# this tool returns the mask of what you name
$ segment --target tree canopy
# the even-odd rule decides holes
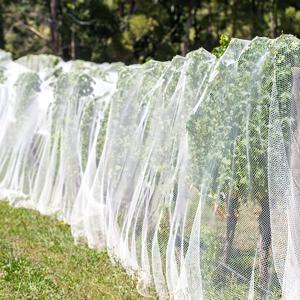
[[[212,0],[206,1],[186,0],[126,0],[50,0],[46,1],[36,0],[24,0],[20,1],[0,0],[0,47],[12,53],[15,58],[31,53],[53,53],[67,59],[82,59],[98,62],[109,61],[122,61],[128,64],[144,62],[152,58],[158,60],[169,60],[176,54],[184,55],[189,51],[203,47],[210,51],[218,45],[221,34],[239,38],[251,39],[256,36],[276,37],[282,33],[290,33],[297,36],[300,31],[300,1],[292,0],[283,1],[275,0],[268,1],[254,0]]]

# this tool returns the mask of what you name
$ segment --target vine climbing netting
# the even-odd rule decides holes
[[[257,38],[251,41],[233,39],[220,59],[202,49],[190,53],[185,57],[176,56],[169,62],[150,61],[142,65],[96,64],[79,61],[65,62],[56,57],[48,55],[28,56],[13,61],[8,53],[0,51],[0,198],[16,206],[36,209],[44,214],[53,215],[69,224],[76,242],[85,242],[91,247],[107,250],[112,260],[120,262],[129,272],[137,276],[139,291],[146,296],[155,290],[160,299],[300,299],[300,97],[300,41],[292,36],[284,35],[277,39]]]

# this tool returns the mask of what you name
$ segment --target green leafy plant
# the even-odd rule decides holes
[[[221,34],[219,42],[219,46],[215,47],[212,51],[212,55],[213,54],[218,58],[219,58],[223,55],[230,43],[231,39],[228,35],[222,34]]]

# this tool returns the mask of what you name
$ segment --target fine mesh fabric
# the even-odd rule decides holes
[[[146,296],[156,293],[160,299],[250,300],[259,299],[300,299],[300,41],[293,36],[284,35],[276,39],[256,38],[251,41],[233,39],[224,54],[219,59],[203,49],[195,50],[184,57],[178,56],[167,62],[150,61],[142,65],[96,64],[80,61],[64,62],[56,57],[48,55],[30,55],[13,61],[8,53],[0,51],[0,199],[7,200],[11,205],[36,209],[44,214],[53,215],[69,224],[76,242],[83,242],[96,249],[107,250],[113,262],[120,262],[129,273],[137,276],[139,293]]]

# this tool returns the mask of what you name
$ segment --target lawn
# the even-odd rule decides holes
[[[70,233],[69,226],[31,210],[11,208],[6,202],[0,201],[0,300],[13,299],[49,300],[56,299],[71,300],[84,299],[145,299],[136,292],[136,282],[119,266],[113,266],[106,252],[100,253],[85,246],[76,246]]]

